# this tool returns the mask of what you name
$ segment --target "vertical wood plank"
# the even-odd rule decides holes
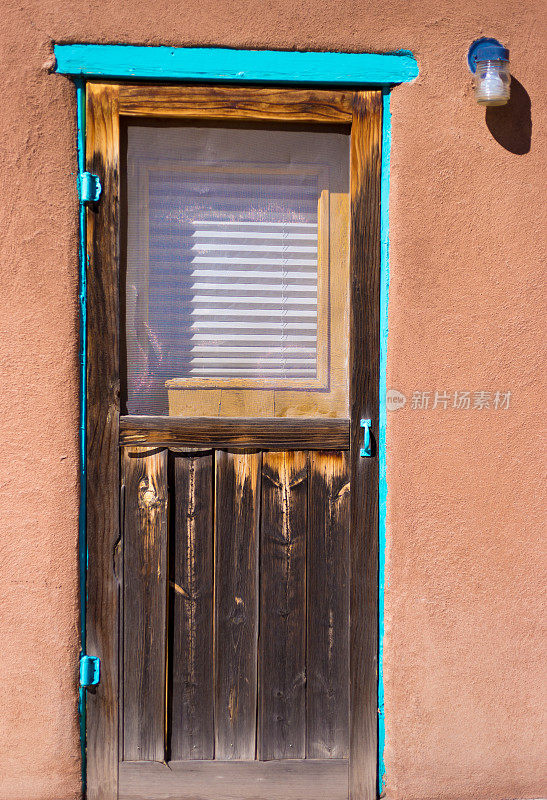
[[[174,526],[171,534],[170,587],[170,604],[169,703],[170,737],[169,758],[175,760],[212,759],[214,754],[213,698],[213,452],[209,451],[196,453],[178,453],[171,456],[173,483],[172,497]]]
[[[309,456],[308,523],[307,554],[307,622],[306,757],[316,759],[348,757],[349,747],[349,523],[350,503],[349,458],[346,452],[311,451]]]
[[[260,509],[260,483],[261,453],[236,454],[217,450],[216,457],[215,541],[215,758],[222,760],[251,760],[255,758],[256,744],[257,664],[258,630],[258,540]]]
[[[101,659],[101,679],[98,686],[86,692],[87,742],[87,797],[91,800],[115,800],[117,795],[118,735],[118,654],[119,586],[115,568],[115,552],[119,539],[119,358],[118,329],[119,307],[118,293],[119,277],[118,215],[119,201],[119,131],[118,92],[116,86],[88,85],[86,116],[86,169],[99,176],[103,188],[101,202],[87,211],[87,426],[86,430],[87,506],[87,538],[88,548],[86,652]]]
[[[122,468],[125,488],[123,549],[124,555],[123,621],[124,636],[123,659],[123,750],[125,760],[163,761],[165,757],[165,721],[167,602],[167,450],[127,447],[123,449]]]
[[[381,247],[380,228],[382,97],[380,90],[356,93],[351,138],[350,188],[351,192],[350,254],[351,296],[350,357],[351,372],[350,393],[351,440],[350,561],[351,588],[350,595],[350,800],[373,800],[377,794],[377,744],[378,550],[378,455],[377,450],[379,414],[379,310]],[[370,418],[372,422],[373,456],[368,458],[360,456],[362,437],[361,418]]]
[[[305,716],[306,576],[307,460],[306,452],[288,452],[269,452],[263,455],[262,480],[260,629],[259,678],[259,730],[258,753],[260,759],[303,758],[305,754]]]

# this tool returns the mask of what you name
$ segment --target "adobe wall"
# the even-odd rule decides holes
[[[388,484],[385,682],[387,798],[391,800],[501,800],[545,795],[539,691],[543,663],[538,645],[541,628],[539,536],[542,530],[541,479],[544,473],[540,435],[545,394],[542,380],[542,270],[545,258],[545,139],[544,62],[545,18],[540,1],[386,0],[380,4],[340,0],[275,0],[271,2],[192,0],[179,5],[165,0],[38,0],[4,0],[0,38],[1,123],[0,268],[0,520],[0,800],[66,800],[80,796],[76,671],[78,650],[77,543],[78,484],[77,233],[75,90],[68,79],[43,70],[54,41],[370,51],[411,49],[419,61],[420,78],[392,92],[393,125],[388,384],[408,397],[405,407],[388,415]],[[512,50],[513,100],[508,108],[485,112],[474,103],[465,60],[469,42],[481,35],[494,35]],[[511,391],[509,409],[452,409],[454,391]],[[415,391],[432,393],[428,409],[411,408]],[[451,393],[451,403],[432,408],[435,390]]]

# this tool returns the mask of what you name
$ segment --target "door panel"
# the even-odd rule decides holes
[[[125,503],[123,538],[123,760],[153,762],[194,760],[241,761],[347,757],[349,656],[348,569],[348,475],[346,452],[286,451],[274,452],[186,451],[128,445],[122,449],[122,475]]]

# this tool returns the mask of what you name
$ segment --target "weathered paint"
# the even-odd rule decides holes
[[[390,85],[412,80],[418,76],[417,62],[408,51],[390,54],[323,52],[294,52],[263,50],[241,50],[225,48],[184,48],[81,44],[57,45],[53,48],[57,62],[56,71],[63,74],[92,77],[223,82],[246,82],[317,85]]]
[[[79,195],[81,203],[96,203],[100,198],[102,189],[100,181],[97,175],[85,171],[79,175]]]
[[[391,146],[391,126],[390,95],[389,91],[383,91],[381,191],[381,264],[380,287],[380,367],[379,390],[379,522],[378,627],[378,789],[380,794],[385,785],[385,765],[384,761],[385,731],[383,668],[384,606],[386,526],[387,484],[386,461],[386,390],[389,284],[389,189]]]
[[[79,455],[80,493],[78,537],[79,565],[80,631],[80,659],[86,655],[86,584],[88,555],[86,529],[86,398],[87,362],[86,343],[87,321],[86,247],[86,208],[80,196],[79,209],[79,283],[78,290],[79,312],[79,369],[80,373],[79,406],[80,415],[79,434]],[[85,79],[76,78],[77,110],[77,142],[78,182],[85,169]],[[86,778],[86,688],[80,684],[79,691],[79,714],[82,784],[85,792]]]
[[[80,686],[83,688],[88,688],[99,684],[100,680],[100,658],[87,655],[82,655],[80,659],[80,668],[79,672],[80,678]]]

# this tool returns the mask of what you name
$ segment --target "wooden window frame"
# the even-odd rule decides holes
[[[120,534],[119,457],[120,429],[127,432],[131,422],[120,418],[119,318],[119,268],[120,116],[195,119],[283,121],[306,123],[351,124],[350,189],[350,419],[347,423],[351,464],[350,559],[350,800],[373,800],[377,795],[378,541],[378,452],[375,446],[372,458],[360,457],[362,439],[361,418],[371,418],[373,442],[378,442],[379,394],[379,310],[381,249],[380,226],[382,115],[382,90],[344,91],[242,87],[219,88],[213,87],[89,82],[87,86],[86,134],[87,138],[86,170],[98,175],[104,191],[100,202],[87,211],[88,304],[87,365],[87,528],[89,565],[87,579],[88,606],[86,652],[101,658],[101,681],[87,692],[87,797],[91,800],[117,800],[119,747],[118,726],[118,622],[120,579]],[[237,435],[249,447],[255,441],[251,424],[239,419]],[[306,434],[317,444],[313,423],[300,421],[301,446],[306,448]],[[163,419],[163,425],[171,437],[176,426]]]

